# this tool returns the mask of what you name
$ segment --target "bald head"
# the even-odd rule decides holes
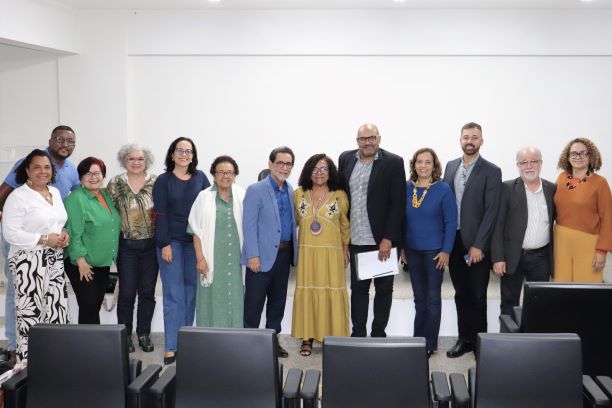
[[[361,159],[366,161],[373,160],[375,156],[379,151],[380,135],[377,126],[370,124],[364,124],[359,128],[356,140],[358,145],[359,152]]]
[[[379,131],[376,125],[368,123],[366,123],[361,126],[358,130],[358,132],[357,137],[362,136],[367,136],[371,134],[374,134],[379,135]]]
[[[535,147],[524,147],[517,152],[516,157],[516,161],[518,162],[522,160],[521,157],[527,154],[534,155],[536,155],[538,160],[542,160],[541,150]]]

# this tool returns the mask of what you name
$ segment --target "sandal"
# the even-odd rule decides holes
[[[312,352],[312,339],[308,340],[303,340],[302,344],[300,348],[300,355],[303,356],[310,356]]]

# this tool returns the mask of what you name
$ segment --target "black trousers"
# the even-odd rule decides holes
[[[475,346],[477,334],[481,332],[487,332],[487,289],[489,281],[491,265],[489,252],[484,252],[484,259],[480,262],[468,266],[464,258],[470,249],[464,246],[461,238],[460,231],[457,231],[453,249],[450,255],[449,268],[451,278],[455,291],[455,301],[457,313],[459,339],[471,342]]]
[[[501,277],[500,285],[501,299],[501,314],[511,315],[513,311],[513,307],[519,305],[521,292],[524,280],[529,281],[549,281],[551,274],[551,263],[548,246],[533,252],[522,254],[518,265],[513,274],[506,274]]]
[[[351,277],[351,301],[352,337],[366,337],[367,333],[366,324],[367,324],[369,301],[369,291],[372,279],[374,282],[375,289],[374,308],[374,315],[371,332],[371,337],[386,337],[385,331],[389,318],[392,303],[392,299],[394,276],[387,276],[378,278],[362,280],[358,280],[356,270],[356,253],[378,250],[378,245],[367,245],[363,246],[349,245]]]
[[[109,275],[110,267],[92,267],[93,277],[92,281],[81,280],[78,266],[72,264],[69,259],[65,259],[65,270],[75,293],[79,308],[78,324],[100,324],[100,310],[104,297]]]
[[[266,328],[274,329],[277,333],[281,333],[281,324],[284,314],[287,293],[288,281],[293,250],[291,244],[289,247],[279,249],[276,259],[272,267],[269,271],[255,273],[246,267],[245,286],[244,313],[244,328],[257,328],[259,327],[264,304],[266,304]]]

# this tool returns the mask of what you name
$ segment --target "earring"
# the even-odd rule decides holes
[[[30,185],[31,187],[32,183],[31,179],[28,178],[26,182],[29,187]]]

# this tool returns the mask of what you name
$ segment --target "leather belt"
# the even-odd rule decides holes
[[[291,243],[291,241],[281,241],[278,246],[279,249],[286,249],[290,247]]]
[[[544,246],[539,248],[533,249],[523,249],[521,250],[521,254],[529,255],[533,255],[541,252],[547,249],[548,248],[548,244]]]

